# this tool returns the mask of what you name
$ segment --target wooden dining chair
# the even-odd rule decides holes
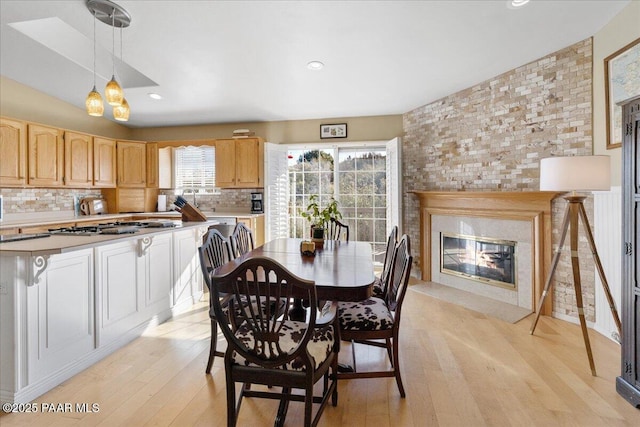
[[[331,218],[330,220],[328,232],[328,240],[338,240],[349,241],[349,226],[345,224],[334,218]]]
[[[220,327],[228,343],[224,359],[225,365],[227,396],[227,426],[236,426],[243,397],[256,397],[280,400],[275,425],[283,425],[290,401],[304,402],[304,426],[313,426],[317,424],[330,396],[333,406],[337,404],[336,378],[339,343],[337,332],[337,303],[328,303],[318,312],[315,283],[295,276],[275,260],[265,257],[253,257],[245,260],[230,272],[212,277],[213,308],[217,316],[224,316],[224,308],[220,302],[222,295],[233,294],[228,312],[233,318],[231,324],[238,325],[236,329],[225,323],[221,323]],[[287,308],[291,306],[295,297],[310,300],[309,313],[306,321],[295,321],[290,319],[288,311],[274,312],[269,305],[263,310],[254,310],[255,304],[245,304],[234,307],[236,301],[285,300]],[[314,386],[320,379],[324,379],[321,396],[313,396]],[[236,400],[236,383],[244,383]],[[247,386],[257,384],[271,387],[266,390]],[[313,403],[321,403],[313,418]],[[294,393],[292,389],[301,389],[304,393]],[[281,387],[276,392],[272,387]]]
[[[383,299],[386,292],[393,255],[398,237],[398,227],[394,225],[388,236],[385,254],[383,262],[383,268],[380,276],[375,278],[371,295]]]
[[[209,313],[211,328],[211,339],[209,357],[206,369],[206,374],[210,373],[214,357],[217,356],[223,357],[224,353],[216,351],[217,343],[218,321],[212,306],[211,282],[210,277],[213,271],[233,258],[229,240],[222,235],[217,229],[209,229],[204,238],[204,243],[199,247],[199,251],[200,264],[205,283],[209,291],[210,300],[209,309]],[[223,295],[221,303],[227,308],[230,295]],[[226,322],[226,315],[222,318]]]
[[[352,345],[353,368],[352,372],[338,372],[338,379],[386,377],[395,377],[401,397],[405,398],[405,392],[402,382],[399,361],[399,336],[402,304],[406,292],[412,261],[409,238],[405,233],[395,247],[387,291],[384,299],[372,297],[360,302],[339,302],[339,311],[340,335],[342,340],[351,341]],[[392,369],[383,371],[368,371],[358,372],[356,366],[355,347],[356,343],[386,348]]]
[[[230,237],[232,249],[234,256],[237,257],[246,253],[254,249],[254,243],[253,234],[251,230],[242,222],[238,222],[235,227]]]

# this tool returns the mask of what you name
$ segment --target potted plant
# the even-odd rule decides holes
[[[306,219],[311,223],[312,237],[311,235],[313,241],[324,241],[325,229],[332,218],[337,219],[341,219],[342,215],[338,208],[338,202],[332,197],[328,205],[323,208],[320,207],[319,202],[319,197],[316,193],[309,197],[309,203],[306,208],[306,212],[301,212],[301,216]]]

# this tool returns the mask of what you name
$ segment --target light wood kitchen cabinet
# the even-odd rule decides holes
[[[2,118],[0,118],[0,186],[23,186],[27,184],[27,127],[26,123],[19,121]]]
[[[146,145],[144,142],[124,141],[117,141],[117,168],[118,180],[117,187],[142,188],[146,187]]]
[[[93,150],[93,136],[80,133],[65,131],[64,136],[64,171],[65,169],[64,180],[65,186],[72,187],[91,187],[93,184],[93,175],[94,171],[93,166],[94,153]]]
[[[263,172],[264,146],[263,141],[259,138],[245,138],[241,139],[216,140],[216,186],[222,188],[256,188],[263,187]]]
[[[5,235],[18,234],[19,232],[19,228],[15,228],[11,227],[13,228],[6,228],[0,229],[0,235]]]
[[[116,154],[116,140],[99,137],[94,137],[93,148],[94,187],[112,188],[116,186],[116,173],[117,169]]]
[[[33,124],[28,124],[28,146],[29,158],[28,163],[29,177],[28,181],[29,185],[43,187],[58,187],[64,185],[64,160],[63,156],[64,150],[64,145],[61,130],[56,128]]]
[[[254,239],[254,245],[257,247],[263,245],[265,242],[265,230],[264,215],[258,215],[260,216],[238,217],[236,218],[236,222],[245,224],[252,232]]]
[[[159,157],[158,144],[154,142],[146,143],[146,188],[159,188]]]
[[[146,211],[145,204],[145,188],[109,188],[102,190],[102,194],[107,204],[108,210],[110,214],[121,213],[127,213],[131,212],[138,213]]]

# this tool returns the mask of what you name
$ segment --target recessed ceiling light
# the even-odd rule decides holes
[[[510,9],[518,9],[526,5],[531,0],[507,0],[507,7]]]
[[[148,96],[153,99],[158,100],[162,99],[162,96],[156,93],[149,93]]]
[[[318,61],[312,61],[307,64],[307,68],[311,70],[321,70],[324,66],[324,64],[322,62]]]

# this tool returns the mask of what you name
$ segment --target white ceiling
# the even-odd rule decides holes
[[[505,0],[485,1],[199,1],[139,1],[115,1],[132,15],[131,26],[122,30],[124,65],[117,61],[116,75],[123,85],[132,112],[128,127],[287,120],[401,114],[463,89],[592,36],[630,2],[622,1],[533,0],[521,10],[510,10]],[[93,18],[83,0],[0,0],[1,31],[0,71],[2,75],[82,108],[93,83]],[[112,27],[97,21],[97,87],[101,93],[112,72]],[[310,71],[305,65],[313,59],[326,64],[322,71]],[[116,56],[120,56],[119,30],[115,31]],[[164,96],[157,102],[147,96],[152,91]],[[33,33],[49,47],[24,34]],[[111,107],[105,106],[105,117],[111,118]]]

